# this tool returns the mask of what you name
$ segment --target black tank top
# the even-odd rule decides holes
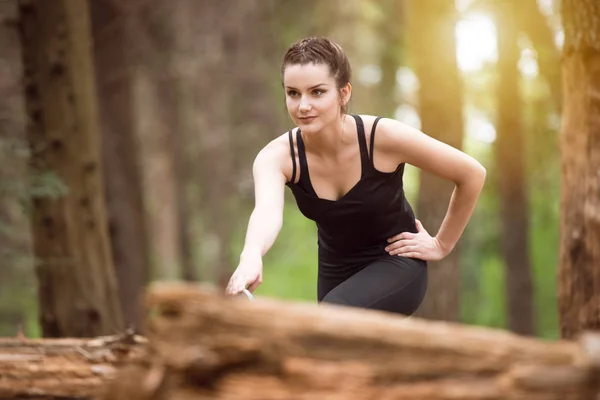
[[[388,173],[377,170],[374,166],[372,157],[376,127],[380,117],[374,121],[370,139],[370,151],[368,151],[363,122],[359,115],[352,115],[356,121],[362,169],[360,181],[338,200],[331,200],[318,197],[311,183],[307,163],[305,149],[300,130],[296,130],[296,138],[300,168],[300,178],[296,184],[296,161],[292,131],[288,132],[293,163],[292,179],[285,184],[292,190],[298,206],[303,215],[316,222],[318,233],[319,274],[328,277],[344,277],[353,274],[373,261],[389,256],[385,250],[388,238],[406,231],[416,233],[415,217],[411,207],[405,197],[403,186],[404,164],[400,164],[394,172]]]

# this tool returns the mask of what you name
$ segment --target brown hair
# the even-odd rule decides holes
[[[284,57],[281,69],[282,81],[284,76],[285,68],[289,65],[324,64],[328,66],[330,73],[335,80],[337,88],[341,89],[351,81],[351,68],[350,63],[342,47],[328,38],[312,36],[296,42],[290,46]],[[347,104],[341,107],[342,113],[347,114]]]

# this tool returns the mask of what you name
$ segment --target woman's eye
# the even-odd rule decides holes
[[[318,96],[319,96],[325,93],[325,91],[320,89],[316,89],[313,93]]]
[[[291,97],[295,97],[293,96],[297,95],[297,92],[292,90],[293,91],[288,91],[288,95]]]

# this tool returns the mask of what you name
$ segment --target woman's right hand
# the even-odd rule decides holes
[[[261,257],[254,257],[250,259],[241,260],[240,263],[231,277],[226,289],[226,294],[231,295],[236,295],[240,293],[245,289],[248,289],[252,293],[262,282],[262,272],[263,266]]]

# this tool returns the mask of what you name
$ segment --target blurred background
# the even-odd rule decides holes
[[[345,49],[353,66],[351,113],[380,115],[401,120],[476,157],[486,168],[489,176],[476,210],[458,247],[434,274],[421,316],[501,328],[546,338],[559,337],[556,280],[559,239],[560,162],[558,144],[561,116],[560,54],[563,38],[557,0],[326,0],[89,0],[86,11],[89,21],[76,36],[89,39],[91,62],[75,60],[75,65],[93,72],[92,103],[97,111],[98,141],[105,213],[110,259],[105,260],[118,292],[124,325],[138,324],[138,296],[148,281],[185,279],[223,285],[237,265],[253,203],[252,161],[259,150],[271,140],[293,127],[285,108],[280,72],[281,61],[288,46],[307,35],[329,35]],[[30,169],[36,148],[27,132],[33,94],[28,84],[27,29],[28,2],[2,1],[0,5],[0,312],[0,336],[14,336],[20,327],[28,337],[42,335],[40,316],[51,298],[61,296],[59,275],[48,285],[43,271],[50,263],[35,251],[32,237],[40,225],[31,224],[32,204],[62,200],[75,190],[59,172],[49,167]],[[284,226],[274,246],[264,259],[264,281],[255,295],[312,302],[316,299],[317,241],[315,224],[301,215],[287,190]],[[452,187],[409,166],[405,175],[405,192],[427,230],[434,235],[446,210]],[[51,55],[54,43],[48,40],[46,52]],[[74,262],[68,268],[86,268]]]

